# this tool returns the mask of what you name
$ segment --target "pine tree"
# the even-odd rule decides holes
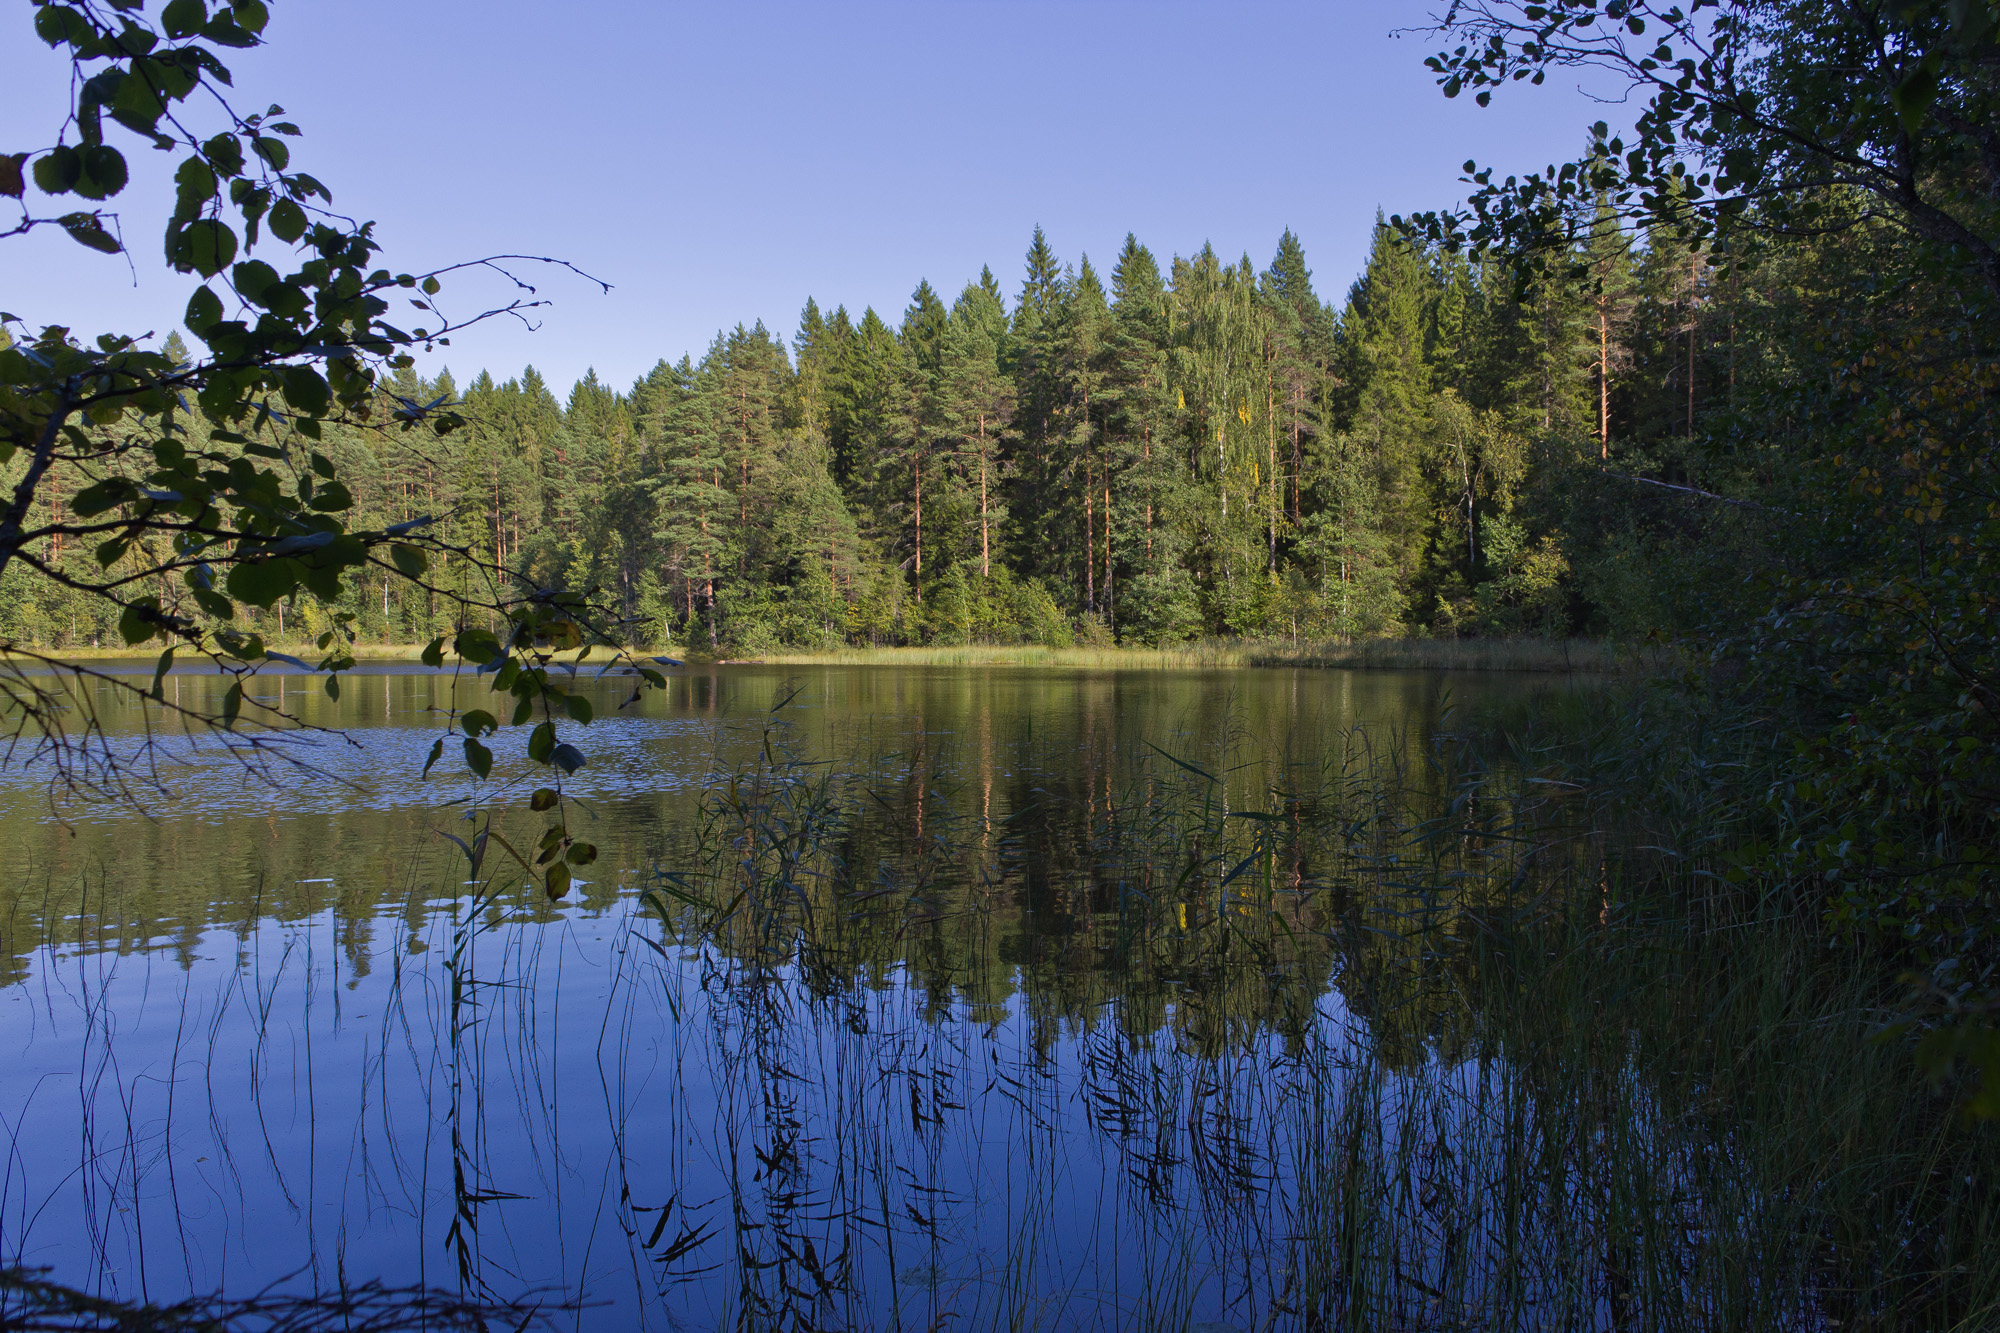
[[[1599,201],[1582,257],[1586,274],[1589,329],[1593,343],[1589,365],[1596,387],[1596,428],[1601,458],[1608,459],[1611,433],[1611,406],[1613,378],[1631,363],[1625,340],[1634,312],[1636,293],[1629,235],[1620,224],[1608,201]]]
[[[1102,395],[1110,320],[1108,297],[1086,255],[1073,278],[1064,283],[1054,341],[1063,426],[1047,487],[1057,531],[1067,531],[1082,568],[1068,573],[1073,586],[1080,586],[1081,605],[1088,614],[1100,614],[1109,596],[1109,574],[1099,577],[1101,551],[1108,561],[1110,532],[1107,514],[1112,484],[1100,421],[1106,406]]]

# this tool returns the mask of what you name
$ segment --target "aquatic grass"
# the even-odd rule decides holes
[[[1203,640],[1187,644],[1155,648],[1107,646],[1054,647],[1043,645],[942,645],[899,647],[845,647],[807,651],[777,650],[742,660],[775,665],[942,667],[1011,667],[1102,670],[1219,669],[1251,665],[1252,646],[1233,640]]]
[[[1360,670],[1495,671],[1596,674],[1677,670],[1681,655],[1665,646],[1621,644],[1603,640],[1386,638],[1302,643],[1286,640],[1210,639],[1166,646],[939,645],[915,647],[847,647],[809,651],[778,650],[743,660],[772,665],[843,665],[957,667],[1004,667],[1105,670],[1212,670],[1245,667],[1309,667]]]
[[[1645,673],[1677,670],[1682,656],[1669,646],[1589,639],[1386,638],[1299,644],[1263,644],[1246,647],[1245,664],[1270,667],[1315,667],[1358,670],[1477,671],[1604,674]]]
[[[1082,1021],[1079,1094],[1157,1198],[1165,1176],[1188,1175],[1195,1193],[1168,1210],[1209,1245],[1247,1224],[1270,1260],[1244,1274],[1246,1308],[1307,1327],[1633,1327],[1687,1329],[1895,1326],[1915,1313],[1949,1326],[1990,1313],[2000,1288],[1975,1267],[1979,1249],[2000,1237],[2000,1218],[1976,1181],[1993,1139],[1897,1072],[1895,1055],[1868,1037],[1878,1015],[1856,973],[1785,915],[1738,910],[1719,924],[1706,895],[1686,893],[1689,859],[1650,841],[1659,829],[1619,826],[1603,791],[1573,793],[1514,756],[1496,765],[1448,734],[1435,744],[1359,732],[1260,808],[1229,809],[1219,761],[1161,751],[1137,757],[1093,833],[1044,809],[991,841],[942,835],[875,861],[863,885],[840,857],[798,853],[808,824],[842,845],[870,791],[867,770],[792,775],[770,747],[763,769],[726,790],[731,855],[712,863],[731,891],[683,875],[653,909],[694,937],[725,943],[732,913],[754,912],[759,984],[802,987],[784,1021],[807,1024],[878,981],[883,934],[844,935],[837,906],[903,913],[889,936],[908,936],[926,859],[978,853],[1029,866],[1114,918],[1089,943],[1112,954],[1114,999],[1049,978],[1054,1013],[1030,1026],[1039,1051],[1061,1050],[1063,1023]],[[1200,1304],[1183,1267],[1147,1268],[1138,1291],[1112,1301],[1168,1328]],[[1204,981],[1172,1002],[1168,1048],[1142,997],[1160,975]],[[1034,1326],[1019,1300],[1039,1259],[1031,1246],[1009,1258],[1007,1325]],[[1089,1036],[1118,1026],[1153,1052],[1144,1076]],[[1713,809],[1697,786],[1675,815],[1696,844]],[[1329,975],[1348,1012],[1338,1019],[1313,1000]],[[796,780],[810,796],[744,807]],[[858,1099],[842,1115],[883,1126],[883,1112]],[[981,1320],[1002,1310],[975,1301],[953,1313]],[[764,857],[786,871],[762,891]],[[1183,1145],[1161,1160],[1160,1133]],[[1256,1105],[1246,1119],[1211,1108]]]
[[[1625,700],[1498,718],[1448,714],[1427,727],[1346,726],[1300,744],[1229,714],[1192,716],[989,818],[948,745],[818,753],[785,708],[740,717],[716,753],[699,816],[665,840],[639,897],[602,917],[555,921],[500,852],[456,871],[430,911],[413,879],[401,913],[427,937],[386,942],[358,1115],[387,1146],[368,1159],[369,1191],[414,1201],[415,1230],[477,1300],[508,1293],[536,1210],[575,1213],[594,1275],[620,1250],[620,1283],[698,1326],[1330,1329],[1979,1327],[1995,1310],[1991,1127],[1966,1126],[1875,1032],[1884,1000],[1850,955],[1802,928],[1798,902],[1728,884],[1719,851],[1738,826],[1715,773],[1662,772],[1662,752],[1630,753],[1620,717],[1673,705]],[[271,1123],[228,1121],[239,1175],[298,1170],[277,1148],[299,1075],[292,1036],[345,992],[343,929],[325,912],[269,928],[225,998],[233,1033],[250,1033]],[[116,927],[68,990],[109,1041]],[[105,1141],[135,1132],[145,1106],[104,1099]],[[329,1140],[347,1134],[325,1089],[302,1100]],[[563,1081],[579,1060],[594,1070],[588,1106]],[[578,977],[585,929],[613,939]],[[1039,772],[1074,756],[1025,756]]]
[[[529,1301],[476,1300],[446,1289],[391,1287],[368,1281],[340,1291],[299,1293],[269,1292],[246,1298],[204,1296],[163,1303],[109,1299],[53,1281],[42,1271],[15,1267],[0,1269],[0,1327],[28,1333],[174,1333],[184,1330],[256,1330],[263,1333],[400,1333],[404,1330],[460,1330],[477,1333],[496,1328],[520,1330],[559,1327],[553,1315],[564,1309]]]

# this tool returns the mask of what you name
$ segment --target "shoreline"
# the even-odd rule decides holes
[[[1618,644],[1607,640],[1459,639],[1406,638],[1294,644],[1279,641],[1204,641],[1173,647],[1052,647],[1044,645],[951,645],[784,650],[757,655],[717,656],[670,647],[634,650],[641,656],[662,655],[680,658],[690,667],[724,665],[811,666],[1038,667],[1057,669],[1191,670],[1292,667],[1342,670],[1475,671],[1605,675],[1672,670],[1683,662],[1681,653],[1669,647]],[[50,657],[79,663],[152,660],[158,652],[129,647],[48,650]],[[423,652],[424,644],[363,644],[352,649],[356,662],[416,662]],[[314,662],[321,652],[309,642],[298,645],[272,644],[271,649]],[[14,655],[0,647],[0,660]]]

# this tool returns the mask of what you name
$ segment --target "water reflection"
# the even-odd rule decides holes
[[[362,1278],[586,1295],[590,1327],[1310,1327],[1347,1308],[1433,1327],[1484,1305],[1503,1271],[1518,1309],[1541,1239],[1522,1236],[1574,1202],[1566,1165],[1531,1199],[1494,1199],[1510,1085],[1466,1048],[1439,995],[1475,982],[1450,944],[1472,901],[1439,901],[1438,886],[1507,862],[1506,810],[1468,808],[1426,741],[1453,694],[1497,686],[1432,677],[1308,672],[1068,673],[992,669],[736,668],[687,673],[621,711],[628,684],[606,680],[575,792],[601,855],[578,895],[553,906],[519,874],[475,875],[439,831],[493,826],[533,841],[526,762],[502,754],[490,784],[415,776],[459,678],[387,669],[354,681],[337,704],[297,680],[272,682],[303,719],[349,731],[314,743],[317,779],[250,777],[194,747],[174,751],[154,810],[63,821],[31,772],[8,774],[3,1000],[14,1057],[0,1075],[10,1152],[0,1193],[0,1249],[121,1297],[258,1286],[289,1273],[323,1288]],[[1528,1295],[1594,1321],[1615,1298],[1566,1276]]]

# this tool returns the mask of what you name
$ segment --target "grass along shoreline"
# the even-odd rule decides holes
[[[1403,638],[1303,643],[1214,639],[1167,647],[1007,645],[941,645],[906,647],[844,647],[820,650],[786,650],[761,654],[714,654],[669,646],[637,651],[677,657],[693,665],[1008,667],[1067,669],[1206,670],[1257,667],[1288,667],[1360,670],[1486,671],[1600,674],[1670,670],[1681,661],[1672,648],[1589,640]],[[60,660],[83,662],[150,658],[154,655],[127,648],[34,649]],[[425,644],[358,644],[352,651],[358,662],[418,661]],[[312,663],[323,654],[312,641],[269,646]],[[0,661],[15,655],[0,645]]]
[[[1163,648],[1020,645],[975,645],[873,648],[847,647],[818,651],[784,651],[749,657],[720,657],[721,662],[753,662],[775,665],[990,666],[1123,669],[1216,669],[1250,667],[1301,667],[1364,670],[1498,671],[1593,674],[1667,670],[1679,664],[1679,654],[1668,648],[1616,644],[1601,640],[1457,640],[1412,638],[1293,644],[1288,642],[1209,640]]]

